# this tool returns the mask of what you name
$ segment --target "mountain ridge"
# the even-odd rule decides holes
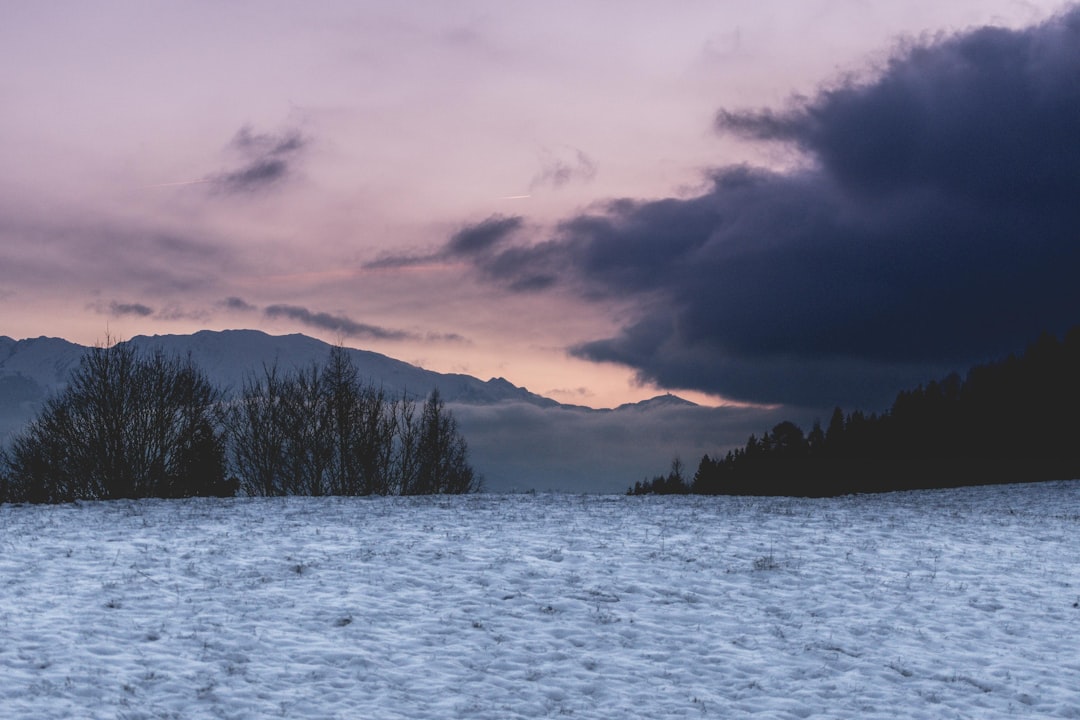
[[[276,335],[253,329],[201,330],[191,334],[137,335],[125,341],[142,351],[160,349],[167,353],[188,356],[207,374],[210,380],[227,392],[239,391],[250,377],[275,364],[286,371],[324,362],[332,346],[328,343],[299,333]],[[518,386],[501,376],[483,380],[464,373],[439,373],[373,351],[356,348],[344,348],[361,375],[392,393],[421,398],[437,387],[447,403],[478,405],[517,402],[547,409],[560,409],[596,413],[640,409],[671,402],[669,394],[636,403],[627,403],[612,409],[565,404]],[[90,347],[59,338],[43,336],[18,340],[0,335],[0,437],[18,428],[12,427],[30,419],[37,405],[51,393],[61,390],[81,357]],[[694,405],[688,401],[676,397],[679,404]]]

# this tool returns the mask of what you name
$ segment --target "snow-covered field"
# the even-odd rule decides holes
[[[88,503],[54,507],[0,506],[0,714],[5,718],[432,718],[903,717],[907,718],[1080,717],[1080,482],[810,500],[543,495],[402,499],[299,498]]]

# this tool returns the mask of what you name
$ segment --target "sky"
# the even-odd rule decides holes
[[[304,334],[382,353],[438,371],[504,378],[562,402],[608,407],[670,391],[700,402],[774,407],[883,406],[901,388],[1021,349],[1042,331],[1060,332],[1080,319],[1080,202],[1080,12],[1058,2],[837,0],[730,2],[328,2],[104,2],[5,3],[0,42],[0,334],[18,338],[49,335],[89,344],[113,337],[237,328]]]

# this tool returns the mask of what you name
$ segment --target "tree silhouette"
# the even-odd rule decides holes
[[[333,348],[326,364],[282,375],[275,366],[264,368],[261,376],[250,377],[229,416],[233,466],[246,493],[260,495],[342,495],[464,493],[478,490],[481,482],[467,460],[467,445],[436,389],[417,418],[415,402],[406,396],[391,401],[383,390],[361,380],[345,349]]]
[[[845,416],[840,407],[835,408],[825,431],[817,421],[806,437],[796,424],[784,421],[759,438],[752,434],[744,447],[730,450],[724,458],[703,457],[692,483],[693,492],[712,494],[834,495],[846,493],[1080,477],[1080,412],[1080,327],[1070,330],[1061,341],[1045,333],[1021,356],[1010,356],[1001,362],[973,367],[964,379],[957,373],[898,394],[891,408],[880,415],[856,410]],[[637,484],[632,492],[657,492],[666,485],[663,477]]]
[[[217,413],[220,394],[191,362],[156,351],[144,356],[126,343],[92,348],[81,360],[64,391],[48,399],[36,419],[14,441],[6,458],[9,498],[37,502],[61,502],[79,499],[102,499],[230,494],[231,487],[224,480],[224,442]]]
[[[693,486],[687,482],[684,473],[684,464],[678,456],[672,459],[670,470],[666,476],[659,475],[649,480],[635,483],[634,487],[628,490],[628,494],[634,495],[655,494],[684,494],[694,491]],[[695,484],[700,474],[700,467],[699,474],[694,477]]]
[[[425,402],[419,422],[416,451],[417,470],[414,484],[402,490],[406,494],[455,494],[473,492],[480,489],[480,481],[467,461],[467,444],[459,432],[453,415],[447,411],[437,387],[431,393]]]

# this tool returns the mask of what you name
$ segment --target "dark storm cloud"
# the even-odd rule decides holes
[[[631,300],[638,313],[617,335],[573,348],[578,357],[627,365],[663,387],[696,389],[754,402],[882,406],[902,387],[1022,348],[1041,331],[1060,332],[1080,319],[1080,107],[1080,8],[1026,30],[982,29],[904,48],[871,80],[845,82],[777,111],[719,112],[716,124],[723,131],[794,146],[806,156],[801,169],[783,173],[740,167],[715,171],[709,190],[694,198],[618,202],[562,223],[550,241],[532,245],[497,246],[470,259],[483,274],[514,290],[536,290],[562,283],[587,297]]]
[[[255,134],[250,126],[244,126],[230,142],[229,147],[242,158],[243,164],[238,168],[213,175],[210,179],[212,188],[227,193],[248,193],[258,191],[280,181],[290,173],[295,156],[306,146],[307,140],[295,129],[278,134]]]
[[[1080,60],[1080,9],[1043,26],[1021,32],[988,27],[932,45],[913,47],[887,65],[880,77],[872,84],[839,86],[784,112],[719,112],[716,126],[763,140],[790,142],[816,160],[828,174],[849,192],[871,196],[902,192],[909,188],[928,188],[978,202],[1053,200],[1076,189],[1080,147],[1076,140],[1080,94],[1075,81]]]
[[[308,326],[341,334],[347,337],[364,337],[381,340],[396,340],[415,339],[412,334],[402,331],[389,329],[357,322],[347,317],[323,312],[313,312],[304,307],[284,304],[268,305],[263,311],[267,317],[276,318],[283,317],[292,319]]]

